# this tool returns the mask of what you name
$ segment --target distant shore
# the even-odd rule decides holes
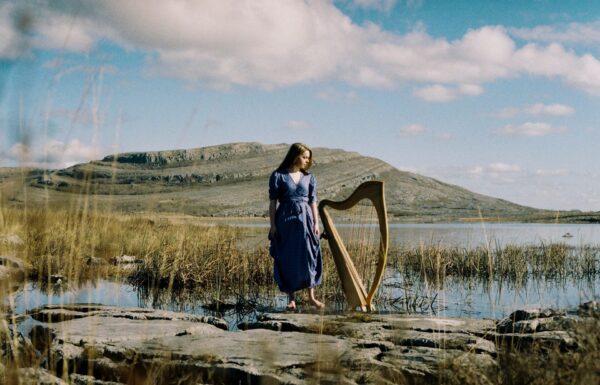
[[[475,223],[534,223],[557,224],[600,224],[600,212],[580,213],[568,213],[562,214],[559,212],[553,216],[502,217],[481,217],[459,218],[435,218],[425,217],[421,218],[417,217],[406,218],[388,217],[388,224],[432,224]],[[180,213],[139,212],[140,217],[141,216],[160,221],[168,221],[172,223],[186,223],[226,225],[237,224],[244,225],[269,226],[269,218],[266,216],[197,216]]]

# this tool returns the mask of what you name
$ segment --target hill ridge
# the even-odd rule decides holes
[[[236,142],[219,145],[186,149],[121,153],[108,155],[101,159],[41,174],[32,173],[29,181],[34,201],[41,190],[45,191],[49,200],[57,203],[84,191],[92,197],[96,204],[122,211],[164,211],[206,216],[266,216],[268,207],[267,187],[269,174],[282,162],[290,144],[263,144],[255,142]],[[385,181],[388,212],[393,220],[424,221],[454,220],[471,217],[511,217],[535,214],[543,211],[473,192],[461,187],[418,174],[399,170],[382,160],[346,150],[317,147],[313,149],[315,164],[311,170],[317,178],[319,199],[343,200],[362,182],[376,179]]]

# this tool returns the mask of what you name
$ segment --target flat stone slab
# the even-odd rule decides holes
[[[263,314],[256,322],[238,325],[242,331],[232,332],[225,329],[219,319],[150,309],[124,308],[91,304],[62,306],[45,306],[31,312],[32,317],[42,322],[32,330],[32,343],[39,351],[50,372],[60,374],[66,369],[71,379],[96,383],[144,383],[151,374],[156,384],[169,383],[174,378],[190,383],[292,384],[333,383],[349,384],[406,382],[413,384],[438,383],[440,371],[450,362],[475,365],[482,374],[493,373],[497,366],[495,359],[500,346],[510,341],[516,346],[547,345],[570,349],[578,348],[568,330],[544,331],[533,333],[503,333],[500,326],[511,321],[477,320],[396,315],[356,314],[333,315],[286,313]],[[557,313],[529,312],[519,322],[550,323],[570,327],[572,322]]]
[[[138,308],[131,308],[110,306],[95,304],[70,304],[66,305],[48,305],[29,311],[28,314],[34,319],[41,322],[56,323],[81,318],[86,318],[94,316],[108,318],[122,318],[136,320],[156,321],[160,320],[173,321],[185,321],[210,324],[224,330],[228,329],[227,323],[223,319],[210,316],[201,316],[190,314],[161,310]]]

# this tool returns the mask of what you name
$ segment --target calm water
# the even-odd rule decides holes
[[[512,244],[519,245],[547,243],[552,242],[562,242],[575,246],[586,244],[600,244],[600,225],[578,224],[533,224],[511,223],[469,223],[467,224],[393,224],[389,225],[391,244],[413,246],[423,244],[438,244],[446,246],[472,247],[498,243],[499,245]]]
[[[600,224],[534,224],[512,223],[451,223],[449,224],[389,224],[389,231],[390,246],[399,246],[414,247],[422,244],[464,247],[470,248],[478,246],[493,245],[497,244],[502,245],[510,244],[523,245],[556,242],[561,242],[574,246],[585,244],[600,245]],[[267,240],[268,224],[260,223],[241,223],[235,226],[255,228],[253,244],[257,245],[261,243],[266,244]],[[336,225],[342,232],[356,226],[348,225]]]
[[[441,289],[424,281],[403,282],[399,273],[388,269],[379,295],[383,302],[382,312],[410,312],[477,318],[501,318],[518,308],[537,307],[573,308],[582,302],[600,298],[600,279],[589,281],[537,281],[530,279],[524,287],[516,288],[505,282],[494,282],[490,284],[455,282],[448,278]],[[207,299],[192,295],[172,295],[164,291],[149,292],[140,290],[126,283],[103,280],[88,282],[77,288],[59,287],[42,290],[33,283],[28,283],[8,301],[18,314],[45,304],[96,303],[127,307],[155,308],[204,315],[212,315],[225,318],[232,330],[240,321],[252,321],[261,312],[281,311],[285,306],[287,297],[277,291],[275,287],[265,289],[257,298],[249,301],[252,306],[242,309],[233,309],[217,312],[204,307]],[[414,246],[422,244],[438,244],[448,246],[473,247],[488,244],[536,244],[554,242],[563,242],[576,246],[587,244],[600,245],[600,225],[507,224],[397,224],[389,226],[393,246]],[[261,227],[253,236],[257,243],[264,242]],[[329,304],[328,310],[334,312],[342,310],[343,304]],[[568,233],[572,234],[569,239],[562,236]],[[234,298],[225,302],[235,303]]]
[[[600,280],[589,282],[550,282],[529,280],[525,287],[516,288],[506,283],[494,282],[488,287],[483,284],[446,281],[444,288],[436,288],[423,282],[404,283],[390,270],[379,294],[381,298],[387,299],[379,310],[384,313],[411,313],[426,314],[451,317],[486,318],[499,319],[508,316],[513,310],[534,307],[546,307],[574,309],[582,302],[600,298]],[[224,318],[228,323],[230,330],[235,330],[241,321],[253,322],[260,313],[281,311],[286,306],[286,296],[276,292],[267,293],[257,301],[252,302],[252,308],[215,311],[204,307],[202,298],[168,298],[168,293],[162,292],[149,295],[126,283],[103,280],[88,282],[77,288],[63,290],[59,288],[52,290],[42,290],[33,283],[29,283],[12,298],[15,310],[19,314],[46,304],[94,303],[117,306],[151,308],[202,315],[211,315]],[[336,313],[342,311],[344,304],[328,304],[328,312]],[[406,300],[418,302],[415,308],[406,305]],[[235,303],[234,299],[225,302]]]

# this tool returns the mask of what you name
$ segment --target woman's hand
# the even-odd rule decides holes
[[[277,231],[275,226],[271,226],[271,229],[270,227],[268,238],[271,240],[275,239],[276,233],[277,235]]]
[[[320,232],[320,230],[318,224],[315,224],[314,229],[314,231],[313,229],[315,235],[318,236],[319,236]]]

